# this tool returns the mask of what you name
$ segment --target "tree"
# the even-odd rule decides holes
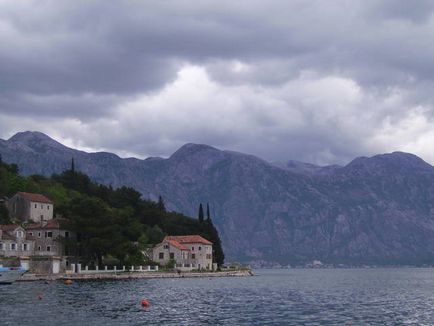
[[[202,203],[200,203],[199,208],[198,218],[200,223],[203,223],[204,219],[204,213]]]
[[[9,213],[6,207],[1,203],[0,204],[0,224],[7,224],[11,222],[10,220]]]
[[[166,212],[165,204],[163,199],[161,195],[160,194],[157,205],[158,210],[162,212]]]
[[[155,244],[159,243],[163,240],[164,236],[164,233],[159,226],[155,225],[149,229],[147,233],[148,237],[150,243]]]
[[[71,161],[71,166],[70,171],[73,173],[75,173],[75,165],[74,158],[72,158]]]
[[[223,265],[225,256],[223,250],[220,237],[217,230],[213,224],[211,219],[209,220],[208,229],[211,237],[211,241],[213,242],[214,255],[213,253],[213,262],[217,263],[218,267],[219,266]]]
[[[211,220],[210,213],[209,203],[207,203],[207,222],[209,222]]]

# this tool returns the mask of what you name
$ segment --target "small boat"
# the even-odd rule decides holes
[[[0,284],[10,284],[12,283],[22,276],[27,271],[25,268],[21,267],[4,267],[0,266]]]

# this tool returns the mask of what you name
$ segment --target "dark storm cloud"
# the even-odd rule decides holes
[[[168,155],[184,142],[200,142],[257,154],[271,160],[293,158],[322,163],[345,161],[353,156],[397,149],[413,150],[422,155],[427,153],[434,109],[434,44],[432,40],[434,4],[430,1],[262,1],[34,1],[11,1],[0,1],[0,113],[3,138],[18,130],[38,128],[83,147],[146,155]],[[43,124],[47,117],[58,122],[49,125]],[[112,138],[103,137],[108,127],[112,132]]]

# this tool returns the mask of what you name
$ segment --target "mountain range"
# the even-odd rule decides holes
[[[358,157],[345,166],[334,165],[323,167],[296,161],[271,163],[254,156],[231,151],[220,150],[207,145],[185,144],[168,158],[124,159],[107,152],[89,153],[69,148],[40,132],[21,132],[6,140],[0,140],[0,153],[5,162],[18,164],[21,174],[28,175],[35,174],[50,175],[68,169],[73,157],[76,168],[87,174],[95,181],[116,187],[124,185],[135,187],[144,197],[156,200],[160,194],[165,199],[167,209],[178,211],[190,216],[196,216],[199,204],[209,202],[213,220],[219,230],[227,258],[247,262],[277,262],[281,264],[297,264],[314,260],[330,263],[359,264],[429,264],[434,262],[434,167],[412,154],[397,152],[366,157]]]

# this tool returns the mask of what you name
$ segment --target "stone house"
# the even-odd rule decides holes
[[[68,240],[75,240],[75,234],[65,228],[67,220],[59,218],[55,218],[50,220],[38,223],[33,223],[26,226],[26,232],[28,237],[34,239],[34,247],[33,256],[45,256],[58,257],[61,261],[60,269],[65,269],[70,265],[70,261],[73,255],[73,251],[67,244]]]
[[[212,243],[206,239],[198,235],[188,235],[186,236],[166,236],[161,243],[156,245],[153,249],[152,256],[152,260],[162,265],[167,265],[171,260],[175,260],[175,265],[177,269],[186,271],[191,270],[213,270],[212,255]]]
[[[7,205],[11,218],[22,222],[23,227],[15,224],[9,225],[2,225],[0,228],[0,262],[8,258],[15,258],[21,262],[25,261],[26,267],[34,272],[43,273],[57,273],[68,268],[75,253],[67,244],[76,241],[75,234],[65,228],[67,220],[53,217],[54,206],[52,201],[44,195],[24,192],[19,192],[7,201]]]
[[[41,194],[30,193],[24,192],[18,192],[12,197],[7,201],[7,206],[11,219],[16,220],[23,222],[39,222],[51,220],[53,217],[53,203],[50,199],[45,196]]]
[[[10,225],[0,225],[0,256],[5,257],[29,257],[33,252],[34,246],[34,242],[32,237],[27,235],[24,228],[15,224]]]

